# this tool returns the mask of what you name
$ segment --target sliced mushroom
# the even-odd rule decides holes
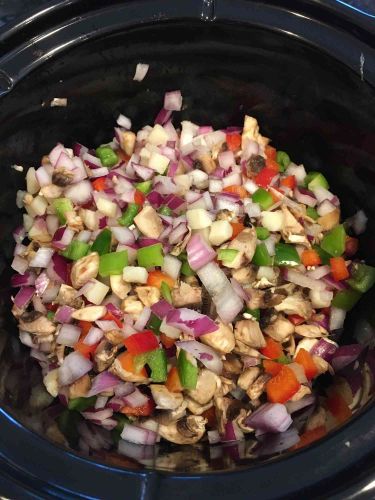
[[[124,332],[121,330],[117,329],[113,329],[105,332],[104,333],[105,338],[111,343],[115,345],[122,344],[124,340],[125,336]]]
[[[205,425],[207,421],[206,419],[200,416],[191,415],[184,417],[176,422],[173,422],[167,425],[160,424],[159,431],[160,436],[169,441],[178,444],[193,444],[199,441],[203,436],[205,432]]]
[[[232,274],[233,278],[241,284],[249,284],[253,282],[255,278],[256,274],[254,270],[251,266],[246,266],[248,267],[242,267],[238,269],[234,269],[232,270]]]
[[[239,377],[237,381],[237,385],[244,390],[247,391],[249,387],[253,384],[260,374],[260,368],[256,367],[251,367],[247,369],[239,376]]]
[[[295,327],[295,333],[303,337],[313,338],[317,338],[322,337],[328,335],[328,334],[327,330],[320,326],[316,325],[309,325],[305,324],[303,325],[299,325]]]
[[[317,368],[318,372],[318,376],[319,375],[328,371],[329,371],[330,366],[328,362],[321,357],[316,355],[313,355],[313,359],[314,363]]]
[[[133,154],[136,141],[136,136],[134,132],[130,131],[122,131],[120,134],[120,142],[121,148],[125,151],[126,155],[131,156]]]
[[[202,302],[202,288],[198,286],[191,286],[189,283],[181,282],[178,288],[174,288],[172,291],[172,299],[174,307],[181,307],[185,306],[189,307],[200,305]]]
[[[74,308],[79,309],[84,305],[83,299],[80,297],[75,298],[77,293],[74,288],[68,285],[63,284],[60,286],[59,293],[54,301],[60,305],[67,305]]]
[[[147,307],[151,307],[154,304],[160,300],[160,289],[154,286],[137,286],[136,288],[135,286],[135,291],[143,305]]]
[[[43,377],[43,382],[47,390],[51,396],[56,397],[58,397],[57,396],[59,392],[58,373],[58,369],[55,369],[50,371]]]
[[[81,232],[84,228],[83,222],[80,216],[74,211],[69,211],[65,213],[66,218],[66,222],[69,228],[76,232]]]
[[[245,320],[241,320],[236,323],[234,333],[236,341],[239,341],[251,347],[258,348],[265,347],[266,343],[258,322],[250,319]]]
[[[127,296],[131,289],[132,288],[130,284],[124,281],[122,276],[120,275],[111,275],[110,278],[110,286],[112,290],[112,291],[116,296],[122,300],[124,300]]]
[[[265,389],[266,384],[271,377],[267,374],[262,374],[256,379],[254,383],[250,385],[246,392],[250,400],[255,400],[259,398],[261,396]]]
[[[266,292],[263,290],[258,289],[254,289],[251,287],[245,287],[245,290],[248,294],[250,298],[249,299],[246,303],[246,304],[249,309],[253,309],[264,308],[268,307],[264,302],[264,297]]]
[[[181,406],[183,399],[183,397],[181,393],[170,392],[165,385],[151,384],[150,387],[152,394],[154,400],[157,406],[156,405],[156,409],[175,410]]]
[[[74,177],[74,174],[70,171],[69,171],[64,168],[59,168],[59,167],[53,171],[52,178],[52,182],[57,186],[61,187],[65,187],[69,185],[72,181]]]
[[[209,409],[213,406],[213,402],[212,400],[207,403],[208,404],[202,405],[190,398],[186,398],[187,404],[187,408],[192,414],[197,415],[202,415],[205,411]]]
[[[221,385],[219,386],[216,394],[224,396],[226,395],[236,387],[234,382],[232,379],[222,376],[220,376]]]
[[[164,410],[156,411],[155,419],[156,419],[159,424],[168,425],[173,422],[175,422],[180,419],[184,416],[186,415],[187,401],[184,399],[179,407],[174,410]]]
[[[82,258],[77,260],[73,265],[71,271],[71,280],[73,287],[77,289],[80,288],[91,279],[96,277],[98,273],[99,267],[99,254],[96,252],[92,252],[92,253]]]
[[[306,425],[305,430],[307,431],[311,431],[319,427],[324,426],[325,426],[327,415],[326,411],[323,407],[319,406],[308,419]]]
[[[59,198],[62,194],[62,188],[56,185],[52,184],[48,185],[46,185],[41,188],[40,192],[44,197],[48,199],[52,199]]]
[[[53,334],[56,330],[56,325],[40,312],[34,310],[30,312],[26,312],[21,315],[19,319],[19,329],[37,335],[49,335]]]
[[[251,410],[241,409],[240,413],[236,419],[236,422],[239,428],[245,433],[251,433],[255,430],[245,425],[245,423],[246,419],[250,416],[251,412]]]
[[[209,175],[216,169],[216,164],[214,160],[211,156],[211,155],[207,153],[208,154],[203,154],[199,156],[198,161],[197,159],[198,165],[195,167],[201,169]]]
[[[158,238],[163,230],[163,225],[162,220],[154,208],[150,206],[144,206],[142,210],[134,217],[134,222],[137,227],[142,234],[150,238]]]
[[[282,342],[288,338],[294,331],[294,325],[286,318],[281,314],[277,316],[275,321],[267,327],[264,330],[266,334],[278,342]]]
[[[81,397],[86,397],[87,393],[89,390],[91,386],[91,382],[90,378],[88,374],[87,374],[78,379],[74,383],[69,386],[69,399],[71,399]]]
[[[259,352],[255,349],[242,342],[238,340],[237,339],[235,346],[233,350],[234,353],[242,355],[246,355],[254,357],[259,357]]]
[[[296,356],[299,350],[302,348],[309,352],[313,347],[314,345],[318,343],[318,340],[313,338],[302,338],[298,343],[295,349],[294,357],[295,356]]]
[[[283,227],[281,233],[286,242],[290,234],[296,235],[300,235],[304,234],[304,229],[303,227],[285,205],[282,205],[281,208],[284,216],[283,223]]]
[[[111,366],[110,365],[109,371],[120,378],[120,379],[125,381],[132,382],[146,383],[149,379],[141,374],[139,374],[131,372],[124,370],[121,364],[117,358],[116,358]]]
[[[280,304],[275,306],[275,310],[279,312],[283,312],[288,315],[297,314],[305,319],[309,319],[312,314],[312,306],[310,301],[303,298],[300,294],[295,294],[285,298]]]
[[[190,398],[200,405],[204,405],[210,401],[213,397],[218,388],[221,386],[221,382],[218,376],[214,374],[214,373],[207,369],[202,369],[198,376],[197,384],[195,389],[189,390],[187,392]]]
[[[214,399],[215,412],[218,425],[218,430],[220,434],[224,434],[225,430],[225,427],[228,420],[227,417],[227,411],[230,405],[231,401],[229,398],[224,397],[220,396],[216,396]]]
[[[246,228],[238,234],[228,245],[228,248],[238,250],[241,257],[237,263],[237,257],[226,267],[240,268],[246,258],[250,262],[254,255],[256,247],[257,239],[256,232],[254,228]],[[236,261],[235,265],[232,265],[234,261]]]
[[[223,354],[230,353],[233,349],[235,345],[235,341],[234,334],[232,330],[231,326],[225,324],[218,319],[217,318],[216,322],[220,328],[214,332],[202,335],[200,338],[201,342],[214,348],[218,352]]]
[[[97,372],[101,372],[108,368],[113,362],[117,353],[121,347],[120,345],[114,345],[110,342],[104,339],[99,344],[95,352],[94,357],[94,370]]]
[[[324,231],[328,231],[332,229],[339,224],[340,218],[340,210],[339,208],[335,208],[334,210],[323,216],[319,217],[317,221]]]
[[[232,354],[228,354],[225,360],[223,360],[223,375],[229,378],[233,378],[231,377],[237,378],[236,376],[240,374],[241,374],[243,366],[241,361],[236,355]]]
[[[73,319],[86,321],[93,322],[103,317],[106,313],[106,307],[104,306],[88,306],[81,309],[77,310],[72,313],[72,317]]]
[[[124,299],[121,304],[121,308],[125,313],[130,315],[133,320],[135,321],[138,319],[144,308],[142,302],[138,300],[136,296],[132,295]]]
[[[304,397],[311,394],[311,389],[305,385],[302,384],[297,392],[291,397],[289,401],[293,401],[293,402],[301,400]]]

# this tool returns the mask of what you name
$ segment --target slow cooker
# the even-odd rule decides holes
[[[160,100],[166,90],[181,89],[185,105],[178,118],[219,126],[228,123],[241,125],[245,112],[257,117],[265,134],[273,137],[276,146],[291,152],[293,158],[313,169],[325,172],[343,203],[344,217],[362,208],[369,218],[367,232],[361,238],[362,257],[374,266],[375,256],[375,121],[375,34],[372,13],[361,12],[355,2],[344,3],[331,0],[184,0],[103,1],[65,0],[48,6],[5,27],[0,33],[0,142],[1,173],[0,194],[1,383],[3,403],[0,409],[0,492],[3,497],[20,498],[166,498],[274,499],[279,498],[375,498],[375,407],[371,401],[345,425],[302,451],[270,455],[249,456],[239,445],[210,448],[206,445],[189,448],[161,446],[146,455],[135,451],[131,457],[118,454],[88,458],[51,442],[40,433],[32,416],[21,413],[27,393],[21,389],[34,374],[17,339],[15,326],[10,317],[9,264],[13,250],[11,232],[21,218],[15,207],[15,192],[22,187],[24,175],[9,167],[13,164],[32,166],[59,141],[67,143],[99,144],[111,135],[114,118],[122,111],[132,118],[135,128],[150,122],[160,108]],[[342,338],[345,343],[364,332],[371,333],[375,320],[373,308],[374,293],[369,293],[347,318]],[[132,81],[137,62],[150,64],[149,75],[141,82]],[[49,107],[53,97],[67,97],[68,107]]]

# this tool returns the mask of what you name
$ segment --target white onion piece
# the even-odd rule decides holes
[[[27,260],[17,255],[16,255],[13,260],[11,264],[11,268],[20,274],[24,274],[27,270],[29,266],[29,264]]]
[[[64,358],[63,363],[58,370],[58,377],[60,385],[63,386],[71,384],[76,380],[84,375],[89,372],[92,368],[92,362],[83,356],[78,352],[74,351]]]
[[[324,266],[319,266],[312,270],[307,271],[306,276],[308,276],[310,278],[318,280],[330,273],[331,271],[330,267],[327,265],[322,265]]]
[[[128,130],[130,130],[132,126],[132,124],[130,118],[127,117],[120,113],[116,121],[119,126]]]
[[[67,324],[63,324],[60,329],[56,339],[56,341],[58,344],[72,347],[77,342],[79,338],[81,333],[81,329],[74,325]]]
[[[151,309],[148,307],[144,307],[136,322],[134,324],[134,328],[139,331],[145,330],[144,329],[150,317],[151,313]]]
[[[182,265],[182,262],[176,257],[166,254],[168,255],[165,255],[163,263],[161,268],[162,272],[163,272],[171,277],[175,280],[177,280],[180,274],[180,270]]]
[[[79,205],[83,205],[87,203],[91,199],[93,190],[90,182],[86,180],[82,180],[82,181],[75,184],[66,188],[65,193],[65,197],[69,198],[72,202]]]
[[[164,102],[164,109],[171,111],[180,111],[182,107],[182,97],[180,89],[175,91],[167,92],[165,93]]]
[[[96,344],[100,342],[104,335],[104,332],[100,329],[95,327],[91,327],[83,341],[83,344],[91,346]]]
[[[326,286],[323,282],[309,278],[308,276],[301,273],[295,270],[287,269],[285,272],[284,279],[295,284],[305,288],[309,288],[315,290],[325,290]]]
[[[320,217],[328,214],[329,213],[330,213],[336,209],[335,205],[331,203],[328,199],[326,199],[318,206],[317,211]]]
[[[40,247],[37,251],[35,255],[31,260],[29,264],[30,267],[39,267],[44,268],[48,267],[49,264],[54,253],[54,249],[46,247]]]
[[[341,329],[344,325],[344,323],[346,315],[346,311],[343,310],[335,307],[331,307],[330,314],[329,327],[330,331],[335,331],[333,330]]]
[[[157,437],[157,433],[150,430],[146,429],[130,424],[126,424],[121,434],[121,438],[132,443],[144,445],[152,445],[156,443]]]
[[[135,76],[134,74],[133,80],[141,82],[145,77],[149,69],[149,65],[148,64],[138,63],[136,67]]]

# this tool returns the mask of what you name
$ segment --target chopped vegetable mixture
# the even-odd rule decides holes
[[[359,233],[364,232],[366,219],[362,211],[344,223],[340,221],[340,200],[330,191],[328,179],[320,172],[306,172],[304,166],[295,164],[286,152],[277,150],[260,133],[256,118],[245,116],[243,128],[231,127],[219,130],[185,121],[176,129],[171,114],[182,109],[182,94],[169,91],[154,124],[133,133],[130,119],[120,114],[114,140],[93,150],[77,143],[71,149],[59,143],[41,161],[41,167],[27,169],[25,190],[17,193],[17,206],[24,209],[23,226],[16,229],[12,284],[15,289],[13,313],[18,322],[20,339],[40,365],[48,393],[59,400],[60,410],[56,412],[59,428],[70,444],[79,431],[76,446],[86,452],[112,446],[121,440],[149,446],[163,439],[179,444],[192,444],[204,439],[212,443],[242,440],[246,434],[288,433],[288,448],[296,449],[319,438],[350,417],[364,396],[361,382],[369,363],[367,350],[358,344],[339,346],[336,342],[347,312],[375,282],[375,269],[356,259]],[[319,378],[323,373],[332,376],[329,389],[319,389]],[[93,426],[108,434],[99,443],[94,440]]]

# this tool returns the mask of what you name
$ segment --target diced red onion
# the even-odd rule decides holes
[[[202,363],[207,368],[215,373],[219,375],[222,373],[223,368],[223,364],[221,359],[218,353],[212,348],[195,340],[189,341],[177,341],[176,346],[182,349],[190,354]]]
[[[121,383],[120,379],[108,371],[104,371],[100,373],[93,379],[91,387],[87,394],[87,398],[115,388]]]
[[[22,243],[26,235],[26,231],[24,227],[22,226],[18,226],[13,232],[13,237],[16,243]]]
[[[324,200],[318,207],[317,209],[317,213],[321,216],[328,215],[326,214],[330,213],[336,209],[335,205],[333,204],[328,200]]]
[[[98,396],[95,403],[95,406],[94,406],[96,410],[105,408],[106,404],[107,404],[108,398],[107,396]]]
[[[155,119],[155,124],[164,125],[168,122],[172,115],[172,111],[167,110],[163,108],[162,108],[159,112]]]
[[[155,172],[154,170],[148,167],[139,164],[133,163],[132,164],[135,172],[140,178],[144,180],[148,180],[150,179],[154,176]]]
[[[197,270],[205,265],[215,259],[216,253],[210,245],[208,245],[201,235],[197,233],[192,236],[189,241],[186,248],[187,252],[188,261],[190,266],[193,270]]]
[[[344,281],[337,281],[330,275],[325,275],[321,280],[321,282],[325,284],[326,288],[330,290],[345,290],[349,287],[348,286]]]
[[[59,250],[63,250],[70,244],[72,240],[74,235],[74,231],[68,227],[63,226],[65,227],[60,227],[54,234],[52,241],[52,246],[57,249]]]
[[[90,201],[91,197],[92,199],[93,189],[91,183],[87,180],[83,180],[73,185],[66,188],[65,193],[65,197],[69,198],[72,202],[79,205],[83,205]]]
[[[60,287],[60,285],[51,286],[51,283],[47,288],[42,297],[43,304],[44,303],[50,303],[54,301],[59,291]]]
[[[331,362],[333,369],[337,372],[341,370],[346,366],[356,360],[363,350],[363,346],[359,344],[353,344],[349,345],[339,346],[333,355]]]
[[[11,279],[11,286],[16,288],[17,287],[26,286],[30,286],[34,285],[35,281],[35,275],[31,273],[28,272],[22,275],[18,274],[12,276]]]
[[[252,356],[245,356],[243,357],[242,358],[242,363],[243,361],[244,368],[248,368],[256,366],[260,364],[260,358],[259,358]]]
[[[69,323],[71,320],[72,313],[76,310],[70,306],[64,305],[60,307],[59,307],[56,312],[53,320],[59,323]]]
[[[144,329],[146,325],[149,320],[151,313],[151,309],[148,307],[144,307],[136,322],[134,324],[134,328],[139,331],[145,330]]]
[[[60,156],[62,152],[67,153],[66,149],[65,148],[62,144],[58,143],[51,151],[48,156],[52,166],[56,166],[55,165]]]
[[[96,410],[91,411],[87,411],[81,412],[81,414],[85,419],[98,422],[104,421],[106,419],[110,418],[113,414],[113,410],[109,408],[108,408]]]
[[[248,301],[250,297],[249,296],[248,294],[238,281],[234,278],[232,277],[230,280],[230,282],[234,291],[242,300],[247,301]]]
[[[37,267],[46,268],[50,262],[53,254],[54,254],[54,249],[46,247],[40,247],[37,251],[33,258],[31,260],[29,264],[30,267]]]
[[[166,317],[170,312],[174,310],[174,308],[170,303],[163,299],[161,299],[156,303],[151,306],[151,310],[153,314],[155,314],[158,318],[162,319]]]
[[[134,391],[134,384],[130,382],[121,382],[115,387],[114,388],[114,392],[116,397],[121,397],[126,396]]]
[[[68,347],[73,347],[74,345],[79,339],[81,333],[81,329],[75,325],[67,324],[63,324],[60,329],[56,339],[56,342],[61,345],[70,346]]]
[[[134,408],[138,407],[143,406],[148,403],[149,398],[141,392],[140,392],[138,388],[136,388],[133,392],[127,395],[122,397],[123,401],[124,401],[124,405]]]
[[[302,287],[307,288],[314,290],[325,290],[326,287],[325,284],[321,281],[313,279],[295,270],[291,269],[286,269],[283,277],[287,281],[291,282]]]
[[[242,159],[246,160],[250,158],[253,155],[258,155],[259,153],[259,146],[257,142],[253,140],[247,140],[245,143],[242,153]]]
[[[104,334],[104,332],[100,329],[95,327],[91,327],[83,341],[84,344],[91,346],[99,343],[102,338],[103,338]]]
[[[284,404],[276,403],[265,403],[249,416],[245,421],[245,425],[254,429],[265,432],[277,433],[286,431],[292,423],[292,420]]]
[[[164,258],[163,264],[161,268],[162,271],[174,279],[177,280],[180,274],[180,270],[182,265],[182,263],[178,258],[171,255],[166,255]]]
[[[88,153],[84,153],[82,156],[83,161],[91,168],[93,169],[97,168],[101,168],[103,166],[101,163],[100,159],[94,156],[87,152]]]
[[[235,160],[234,155],[232,151],[228,150],[229,151],[224,151],[218,154],[218,161],[221,168],[225,170],[229,169],[232,166],[236,163]]]
[[[186,234],[188,230],[187,225],[185,222],[181,222],[180,224],[173,229],[169,236],[169,242],[173,245],[179,243],[183,239]]]
[[[180,89],[175,91],[165,92],[164,103],[164,109],[168,110],[169,111],[180,111],[182,107],[182,97]]]
[[[329,266],[327,265],[322,265],[324,266],[319,266],[312,270],[307,271],[306,276],[313,279],[318,280],[330,273],[331,270]]]
[[[117,323],[111,320],[96,320],[95,323],[99,328],[105,332],[108,331],[115,329],[118,329]]]
[[[330,340],[328,340],[321,338],[310,350],[310,354],[318,356],[324,359],[325,361],[330,362],[338,347],[338,345],[334,342]]]
[[[218,330],[218,325],[207,316],[187,308],[181,308],[170,311],[166,316],[166,323],[185,332],[193,335],[196,337],[206,333],[210,333]]]
[[[127,245],[132,244],[136,241],[134,235],[130,229],[126,227],[118,227],[113,226],[111,229],[113,235],[119,243]]]
[[[121,438],[132,443],[143,445],[152,445],[156,443],[157,437],[157,433],[147,429],[143,428],[130,424],[126,424],[121,434]]]
[[[27,260],[17,255],[16,255],[13,260],[11,264],[12,269],[22,275],[25,274],[29,266],[29,264]]]
[[[295,198],[297,202],[301,203],[310,207],[312,207],[316,206],[317,202],[316,198],[313,192],[310,191],[301,187],[296,187],[294,190],[294,198]]]
[[[60,385],[64,386],[71,384],[91,370],[93,365],[91,361],[90,361],[78,352],[74,351],[67,355],[64,359],[63,363],[58,370],[58,376]]]
[[[90,178],[97,178],[104,177],[108,175],[109,171],[107,167],[99,167],[101,168],[93,169],[91,170],[90,174]]]
[[[43,272],[36,278],[35,283],[35,287],[37,295],[40,296],[44,293],[50,281],[50,280],[46,273],[44,272]]]
[[[116,121],[119,126],[127,130],[130,130],[132,126],[131,119],[126,116],[120,113]]]
[[[31,287],[22,287],[16,295],[14,299],[14,303],[19,309],[23,309],[27,307],[27,306],[31,300],[35,292],[35,288]]]
[[[84,154],[88,152],[88,148],[85,146],[79,143],[74,143],[73,146],[73,152],[74,156],[78,156],[80,157]]]
[[[323,202],[325,200],[332,200],[332,199],[334,196],[331,192],[326,189],[322,187],[319,186],[311,190],[315,193],[314,194],[317,199],[319,204]]]

